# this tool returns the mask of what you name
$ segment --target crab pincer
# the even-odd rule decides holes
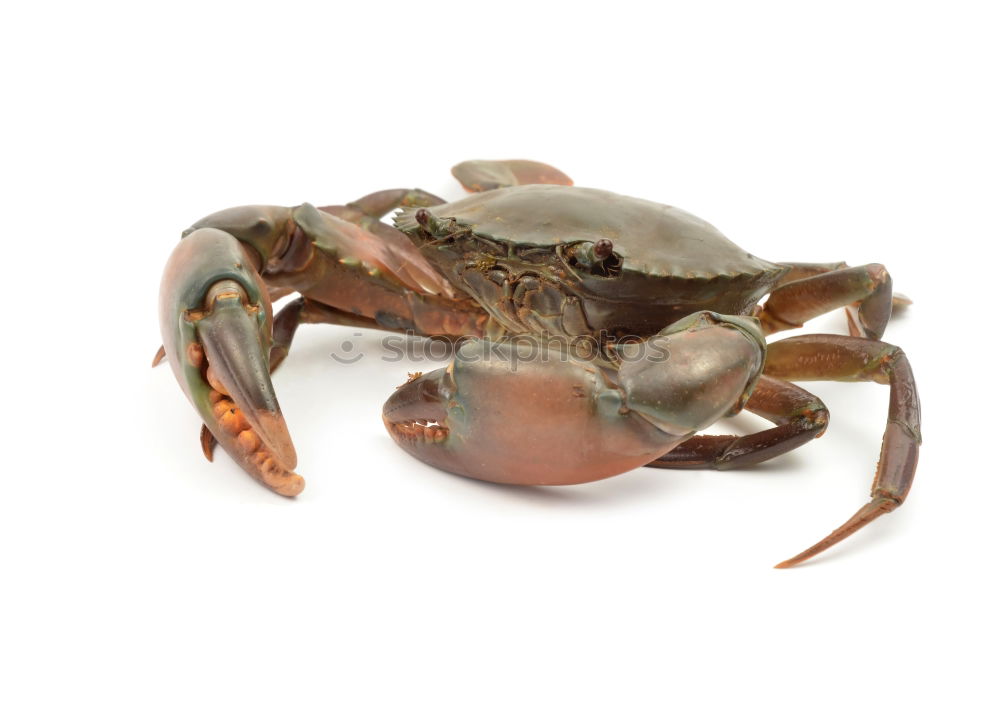
[[[295,496],[305,487],[302,477],[295,473],[296,457],[269,375],[284,360],[299,324],[319,322],[437,334],[477,333],[484,316],[463,300],[456,300],[448,281],[415,254],[417,248],[399,233],[373,219],[382,209],[403,201],[426,205],[432,197],[421,191],[396,190],[374,193],[352,205],[321,210],[307,203],[295,207],[247,206],[228,208],[205,217],[186,230],[166,266],[159,297],[163,350],[182,388],[203,419],[202,448],[210,459],[215,440],[249,474],[280,495]],[[271,299],[294,290],[304,293],[272,316]]]
[[[426,373],[401,386],[384,405],[382,417],[391,435],[404,450],[425,462],[448,471],[490,482],[527,485],[568,485],[599,480],[643,466],[723,416],[740,410],[760,376],[764,355],[764,340],[754,319],[703,312],[687,316],[625,352],[629,357],[614,364],[587,358],[582,354],[571,360],[557,357],[559,347],[547,348],[514,340],[467,342],[449,367]]]
[[[184,392],[199,413],[208,431],[246,472],[280,495],[295,496],[305,487],[302,477],[294,473],[296,459],[295,451],[272,386],[269,365],[272,320],[271,305],[266,287],[257,272],[258,255],[224,230],[197,226],[186,233],[168,261],[161,287],[160,320],[165,356]]]

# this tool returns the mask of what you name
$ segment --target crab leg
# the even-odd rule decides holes
[[[443,199],[419,189],[392,189],[371,193],[346,205],[323,206],[317,209],[359,226],[377,236],[393,246],[408,250],[414,247],[408,238],[398,230],[380,221],[381,217],[400,207],[428,207],[445,203]]]
[[[870,502],[823,540],[794,557],[775,566],[785,568],[801,563],[842,540],[883,514],[893,510],[903,503],[913,482],[921,439],[919,400],[911,368],[902,349],[876,340],[836,335],[805,335],[769,344],[764,372],[769,375],[790,380],[872,381],[890,386],[889,412]]]
[[[880,263],[844,268],[797,280],[782,285],[771,292],[759,315],[765,334],[800,327],[807,321],[841,307],[847,307],[851,335],[877,339],[882,336],[890,318],[893,306],[892,281],[886,269]]]
[[[431,326],[424,328],[415,323],[409,327],[388,326],[373,319],[341,310],[304,297],[300,297],[286,304],[274,318],[273,341],[270,356],[270,365],[272,374],[288,355],[295,334],[300,324],[328,324],[383,331],[408,331],[420,336],[429,337],[451,344],[457,342],[463,335],[446,332],[441,328],[458,329],[468,328],[471,335],[480,336],[479,331],[469,327],[468,314],[457,314],[452,310],[439,310],[430,305],[420,321],[424,323],[431,322]],[[485,315],[481,321],[485,324]]]
[[[476,192],[529,184],[553,184],[570,186],[574,183],[566,174],[553,167],[543,163],[525,160],[507,160],[503,161],[479,160],[461,162],[452,168],[452,173],[467,191]]]
[[[368,217],[379,218],[400,207],[428,207],[445,203],[444,199],[420,189],[390,189],[371,193],[347,204],[346,208],[355,210]]]
[[[849,268],[846,262],[821,263],[785,262],[778,264],[789,268],[780,280],[782,286],[793,282],[838,270]],[[892,312],[896,313],[913,303],[912,299],[895,291],[892,297]],[[851,334],[857,336],[861,334]]]
[[[849,268],[845,262],[833,263],[783,263],[789,270],[781,279],[781,285],[773,291],[764,305],[757,313],[766,334],[801,327],[806,321],[841,307],[845,308],[850,336],[880,338],[891,316],[913,303],[907,296],[893,293],[891,279],[883,266],[878,264]]]
[[[846,262],[841,261],[837,262],[822,263],[808,262],[781,262],[778,264],[788,268],[788,271],[781,277],[780,282],[782,285],[836,270],[844,269],[849,267]]]
[[[823,434],[830,417],[825,406],[819,398],[796,385],[762,375],[744,409],[776,423],[776,427],[744,436],[720,435],[698,435],[687,440],[670,452],[647,465],[658,468],[712,468],[720,470],[742,468],[758,464],[792,450]]]
[[[299,297],[285,305],[274,318],[273,339],[269,360],[272,374],[287,357],[295,334],[301,323],[322,323],[385,331],[386,327],[380,325],[372,319],[333,308],[303,297]]]

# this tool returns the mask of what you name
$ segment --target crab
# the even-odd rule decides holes
[[[203,422],[201,444],[208,459],[217,443],[247,472],[276,493],[292,497],[303,490],[294,448],[272,387],[271,375],[286,356],[300,323],[330,323],[445,338],[455,345],[454,359],[446,368],[411,376],[385,403],[382,417],[391,437],[410,454],[432,466],[480,480],[521,485],[566,485],[607,478],[640,467],[734,469],[756,465],[823,435],[830,416],[822,400],[792,382],[808,380],[869,381],[890,385],[888,418],[870,501],[830,535],[777,567],[801,564],[904,502],[914,477],[920,438],[919,401],[911,368],[902,349],[880,340],[894,308],[909,302],[893,294],[891,279],[883,265],[772,263],[744,251],[703,220],[674,207],[575,185],[561,170],[533,161],[468,161],[452,170],[471,196],[449,203],[421,190],[382,190],[343,206],[237,207],[209,215],[184,232],[165,269],[159,302],[163,344],[153,364],[165,357]],[[847,310],[848,334],[809,334],[766,343],[765,335],[791,329],[838,307]],[[742,436],[698,434],[718,420],[743,409],[774,422],[775,427]],[[299,295],[273,316],[271,302],[294,291]],[[381,220],[395,210],[394,227]]]

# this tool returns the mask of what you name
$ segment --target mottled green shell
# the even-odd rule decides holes
[[[769,272],[781,272],[782,268],[748,253],[729,240],[711,224],[678,208],[596,189],[553,185],[528,185],[489,191],[429,209],[436,217],[455,219],[472,227],[477,234],[522,246],[543,246],[607,238],[613,241],[615,251],[624,257],[624,269],[649,276],[697,278],[748,276],[752,277]]]

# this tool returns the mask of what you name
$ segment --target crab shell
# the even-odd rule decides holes
[[[563,328],[568,333],[607,331],[648,336],[690,313],[706,309],[733,315],[749,314],[787,269],[743,251],[709,223],[675,207],[596,189],[555,185],[527,185],[488,191],[454,202],[423,209],[407,209],[398,214],[394,223],[420,247],[427,259],[457,287],[469,293],[486,309],[496,313],[508,297],[517,297],[516,282],[526,277],[538,280],[532,286],[557,289],[559,298],[579,298],[585,329]],[[603,239],[613,243],[613,254],[604,259],[594,246]],[[537,331],[537,325],[526,324],[524,329],[511,329],[509,314],[504,325],[508,331]]]

